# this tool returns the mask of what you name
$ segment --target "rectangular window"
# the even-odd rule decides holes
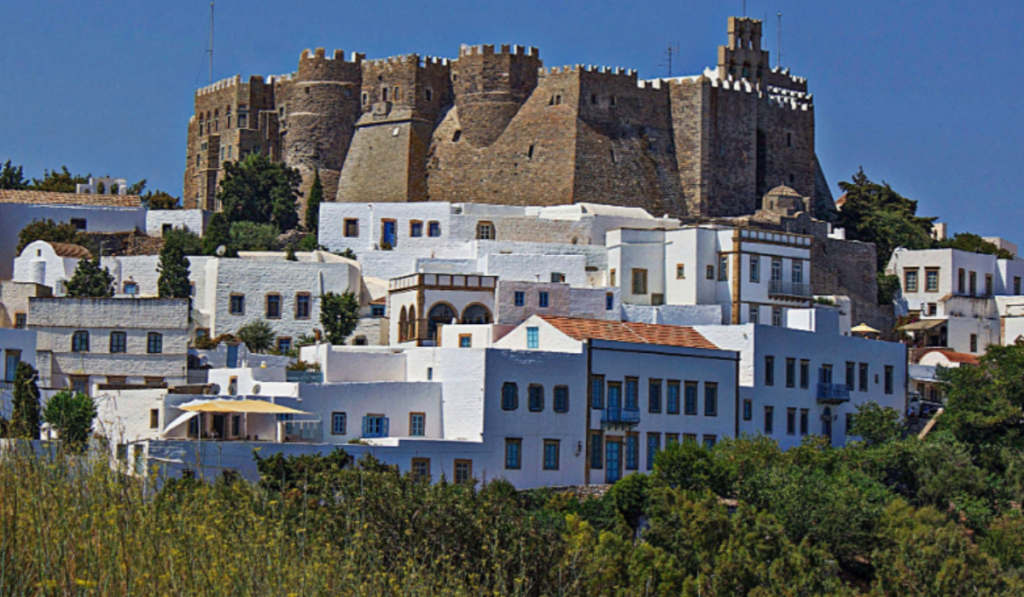
[[[666,409],[668,414],[674,414],[678,415],[680,412],[680,381],[667,381],[667,400]]]
[[[796,431],[796,408],[787,408],[786,419],[786,435],[795,435]]]
[[[939,268],[926,268],[925,272],[926,276],[926,292],[939,292]]]
[[[795,285],[801,285],[803,282],[803,262],[801,261],[794,260],[792,266],[792,283]]]
[[[89,352],[89,331],[75,331],[72,338],[72,352]]]
[[[505,469],[516,470],[521,469],[521,450],[522,440],[507,438],[505,442]]]
[[[590,391],[591,409],[603,409],[604,405],[604,376],[592,376],[590,382]]]
[[[423,222],[414,220],[410,222],[410,229],[409,233],[410,237],[421,237],[423,232]]]
[[[639,379],[634,377],[627,377],[625,380],[625,399],[624,410],[631,411],[635,411],[639,410],[639,400],[638,393]]]
[[[664,305],[664,294],[660,293],[651,293],[651,305],[654,306]]]
[[[969,349],[971,353],[978,353],[978,338],[977,334],[970,334],[970,345]]]
[[[368,415],[363,418],[363,437],[371,438],[389,437],[389,419],[382,415]]]
[[[684,414],[689,415],[697,415],[697,400],[698,382],[692,382],[688,381],[685,383],[684,402]]]
[[[606,293],[605,302],[605,307],[608,312],[614,310],[614,293]]]
[[[885,366],[884,371],[884,390],[885,394],[889,395],[893,394],[894,390],[894,368],[891,366]]]
[[[150,409],[150,417],[149,425],[150,429],[159,429],[159,409]]]
[[[772,310],[772,326],[780,327],[783,325],[782,320],[782,309],[779,307],[774,307]]]
[[[712,417],[717,416],[717,408],[718,400],[717,383],[705,382],[705,416]]]
[[[969,275],[969,295],[972,296],[976,295],[977,283],[977,276],[976,272],[972,271]]]
[[[697,444],[697,434],[685,433],[683,435],[683,442],[687,443]]]
[[[512,382],[505,382],[502,387],[502,399],[501,406],[504,411],[513,411],[518,409],[518,395],[517,384]]]
[[[116,354],[119,353],[126,353],[126,332],[115,331],[110,333],[110,353]]]
[[[439,222],[435,221],[430,221],[428,224],[428,237],[439,237],[441,234],[441,228]]]
[[[147,333],[147,354],[162,354],[162,334],[153,332]]]
[[[796,386],[796,360],[793,358],[786,358],[786,387],[793,388]]]
[[[560,386],[555,386],[553,390],[553,411],[559,413],[565,413],[569,411],[569,387],[561,384]]]
[[[477,226],[477,240],[494,240],[495,236],[493,223],[486,221],[480,221]]]
[[[277,294],[268,294],[266,297],[266,307],[265,311],[267,319],[279,319],[281,316],[281,297]]]
[[[752,304],[748,306],[748,323],[756,325],[759,324],[759,316],[760,306]]]
[[[549,305],[549,293],[546,291],[540,291],[538,297],[539,308],[547,308]]]
[[[86,231],[87,227],[87,220],[84,218],[70,218],[70,223],[76,230],[81,231]]]
[[[667,449],[670,446],[679,444],[679,433],[665,433],[665,445]]]
[[[800,360],[800,388],[805,389],[809,388],[809,361],[804,359]]]
[[[230,297],[229,313],[233,315],[243,315],[245,311],[245,297],[241,294],[232,294]]]
[[[742,411],[743,421],[752,421],[752,400],[748,399],[743,400]]]
[[[704,447],[709,449],[713,448],[716,443],[716,435],[709,435],[707,434],[703,436],[703,443]]]
[[[535,327],[527,327],[527,349],[535,349],[539,348],[539,328]]]
[[[1021,281],[1021,277],[1015,276],[1013,279],[1013,294],[1016,296],[1020,296],[1022,293],[1021,289],[1022,287]],[[19,314],[22,315],[24,314]]]
[[[19,350],[7,349],[5,352],[5,356],[4,360],[5,364],[4,381],[13,382],[16,380],[17,368],[21,360],[21,353]]]
[[[854,413],[845,413],[844,422],[844,435],[849,436],[853,425]]]
[[[782,280],[782,259],[773,259],[771,266],[771,281],[778,282]]]
[[[560,444],[559,440],[544,440],[544,459],[543,466],[544,470],[559,470],[560,450]]]
[[[809,413],[808,409],[800,409],[800,436],[806,436],[809,432]]]
[[[755,255],[750,257],[750,283],[759,283],[759,257]]]
[[[413,437],[420,437],[425,436],[425,413],[410,413],[409,426],[409,435]]]
[[[347,419],[347,414],[344,412],[333,412],[331,418],[331,435],[346,435]]]
[[[930,316],[936,316],[937,314],[937,303],[928,303],[927,306],[927,315]]]
[[[904,273],[904,291],[908,293],[914,293],[918,292],[918,278],[919,270],[916,268],[905,268]]]
[[[647,269],[632,269],[632,294],[637,295],[647,295]]]
[[[869,365],[866,363],[859,363],[859,391],[864,392],[868,391],[869,373]]]
[[[767,436],[773,434],[773,425],[774,411],[773,407],[769,406],[764,406],[764,432]]]
[[[650,379],[649,382],[649,412],[654,413],[661,413],[662,392],[661,388],[662,388],[661,380]]]
[[[719,259],[718,274],[718,281],[728,281],[728,269],[729,257],[726,255],[720,255]]]
[[[385,317],[386,313],[386,305],[376,304],[378,305],[371,305],[371,316],[376,317]]]
[[[853,391],[855,387],[856,363],[852,362],[846,362],[846,374],[845,383],[849,391]]]
[[[295,312],[295,319],[309,319],[311,315],[311,295],[307,293],[300,293],[296,295]]]
[[[414,477],[419,480],[428,481],[431,479],[430,470],[430,458],[412,458],[411,463],[411,471]]]
[[[278,337],[276,341],[277,349],[282,354],[286,353],[290,351],[292,347],[292,339],[289,337]]]
[[[647,438],[647,470],[653,470],[655,457],[660,450],[660,433],[648,433]]]
[[[985,296],[993,296],[994,292],[993,276],[990,274],[986,274],[985,281]]]
[[[676,275],[677,279],[685,279],[685,264],[677,264],[676,269]]]
[[[625,439],[626,441],[625,445],[626,449],[625,460],[626,458],[625,465],[626,470],[638,470],[639,466],[639,435],[631,433],[627,435]]]
[[[602,436],[599,431],[591,434],[591,444],[590,465],[591,469],[603,469],[603,445]]]
[[[472,468],[472,461],[467,459],[455,459],[454,463],[455,479],[455,483],[466,483],[472,481],[473,477]]]
[[[565,283],[565,274],[558,272],[551,272],[550,277],[550,281],[554,284],[558,284]]]
[[[775,368],[775,357],[767,354],[765,357],[765,362],[764,381],[766,386],[774,386]]]
[[[706,280],[714,280],[715,276],[715,269],[713,264],[706,265]]]
[[[520,307],[525,305],[525,291],[514,291],[514,306]]]
[[[348,238],[353,238],[359,236],[359,223],[358,219],[349,218],[344,220],[344,236]]]
[[[27,313],[15,313],[15,329],[25,329],[27,326]]]
[[[472,336],[468,334],[460,334],[459,337],[459,348],[468,348],[472,347]]]
[[[965,294],[966,288],[966,274],[965,269],[959,267],[958,272],[958,288],[957,290],[959,294]]]
[[[610,269],[609,278],[609,285],[614,287],[615,285],[616,287],[616,270],[617,269],[614,268]]]
[[[544,393],[543,386],[536,384],[531,384],[528,388],[528,407],[531,412],[542,412],[544,409]]]

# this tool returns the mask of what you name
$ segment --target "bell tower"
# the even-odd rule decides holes
[[[762,35],[762,21],[745,17],[729,17],[728,22],[728,45],[719,47],[717,68],[719,76],[724,79],[730,76],[735,79],[744,79],[754,83],[761,82],[770,70],[769,52],[761,48]]]

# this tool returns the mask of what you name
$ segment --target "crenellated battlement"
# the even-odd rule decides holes
[[[236,76],[218,81],[210,85],[197,89],[195,93],[196,97],[202,96],[221,91],[225,89],[236,87],[241,84],[241,79],[240,75],[234,75]]]
[[[322,61],[329,61],[346,62],[345,51],[340,49],[335,49],[332,57],[327,57],[325,48],[317,48],[314,50],[307,49],[302,53],[301,58],[305,60]],[[348,63],[358,64],[365,58],[364,54],[352,52]]]
[[[637,81],[637,71],[634,69],[628,69],[620,67],[613,67],[590,65],[577,64],[575,65],[565,65],[560,67],[540,68],[537,73],[541,77],[564,74],[579,73],[585,73],[615,77],[627,78],[633,82]]]
[[[502,44],[498,53],[500,55],[527,56],[540,59],[539,48],[516,45]],[[485,56],[496,55],[494,44],[472,45],[464,44],[460,46],[459,57],[475,56],[480,55]]]

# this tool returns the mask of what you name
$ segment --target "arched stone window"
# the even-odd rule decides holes
[[[400,313],[398,324],[398,341],[403,343],[406,339],[407,333],[407,313],[405,307],[403,306]]]
[[[488,324],[492,322],[491,313],[487,307],[479,303],[475,303],[466,308],[463,312],[461,323],[466,324]]]
[[[410,307],[406,333],[406,341],[414,341],[418,339],[418,327],[417,316],[415,307]]]
[[[458,319],[458,314],[452,306],[446,303],[436,303],[430,310],[427,319],[427,339],[435,342],[435,345],[439,340],[438,330],[440,325],[448,324]]]

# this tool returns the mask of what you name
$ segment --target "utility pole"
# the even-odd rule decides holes
[[[213,69],[214,47],[214,1],[211,0],[210,5],[210,16],[209,39],[209,83],[213,84]]]

